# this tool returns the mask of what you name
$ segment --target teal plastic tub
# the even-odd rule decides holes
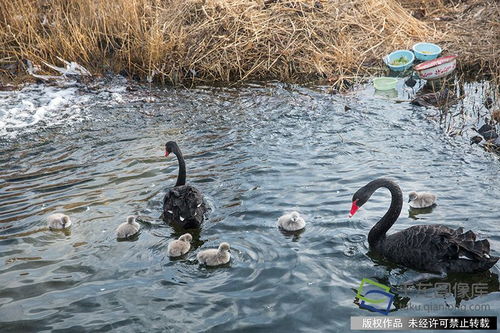
[[[442,51],[440,47],[438,45],[430,43],[421,42],[416,44],[412,48],[416,58],[419,60],[426,61],[434,59],[438,57]]]
[[[413,52],[406,50],[397,50],[384,57],[384,61],[387,66],[393,71],[397,72],[402,71],[409,69],[412,65],[415,59],[415,56]],[[399,60],[402,59],[407,60],[403,63],[397,65],[393,64],[391,64],[395,61]]]

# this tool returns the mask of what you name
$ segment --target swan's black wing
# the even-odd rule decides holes
[[[204,216],[207,210],[207,206],[202,193],[195,187],[188,185],[173,187],[165,195],[163,202],[163,219],[167,222],[186,229],[194,228],[198,228],[204,220]]]
[[[471,231],[463,232],[463,228],[459,228],[455,230],[441,225],[418,225],[393,234],[387,237],[380,248],[380,252],[390,260],[409,267],[421,270],[436,272],[475,272],[488,270],[497,262],[499,258],[490,256],[490,248],[488,240],[482,240],[476,241],[476,235]]]

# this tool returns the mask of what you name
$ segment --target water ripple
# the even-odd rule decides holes
[[[373,223],[385,213],[390,200],[388,191],[378,191],[353,219],[347,219],[353,192],[376,177],[389,176],[398,180],[405,194],[412,190],[431,190],[438,193],[439,205],[427,214],[412,215],[405,204],[394,231],[420,223],[437,222],[473,230],[490,239],[492,249],[500,250],[500,232],[496,226],[500,216],[492,203],[500,201],[497,159],[460,141],[442,135],[440,125],[428,120],[407,103],[393,104],[377,98],[365,90],[350,96],[328,95],[322,87],[308,88],[276,83],[235,88],[201,87],[194,89],[143,89],[127,92],[122,81],[90,91],[82,87],[56,88],[30,85],[19,92],[1,93],[0,130],[0,203],[0,274],[3,284],[0,299],[3,327],[8,331],[158,331],[185,330],[219,332],[236,330],[325,331],[347,331],[349,316],[364,314],[352,303],[361,278],[369,277],[388,283],[410,275],[369,255],[366,236]],[[160,221],[163,194],[175,183],[178,168],[176,158],[163,158],[164,142],[175,139],[183,150],[188,168],[188,180],[203,191],[212,209],[203,229],[193,235],[192,250],[182,258],[173,260],[166,255],[167,243],[181,234]],[[216,269],[199,266],[195,255],[202,249],[217,247],[223,240],[231,243],[232,263]],[[135,242],[116,242],[113,231],[130,214],[137,214],[143,230]],[[281,233],[276,224],[278,217],[291,210],[300,210],[308,224],[300,233]],[[55,211],[65,211],[74,221],[70,233],[52,232],[45,225],[45,216]],[[498,286],[498,274],[487,277],[475,276],[470,279]],[[414,295],[412,301],[425,301],[425,297]],[[416,314],[410,310],[399,310],[404,315]],[[500,303],[490,300],[492,309]]]

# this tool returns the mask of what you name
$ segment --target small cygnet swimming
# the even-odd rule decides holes
[[[225,264],[230,261],[231,256],[229,252],[230,248],[230,244],[224,242],[219,245],[218,249],[209,249],[201,251],[197,254],[197,258],[200,264],[204,264],[208,266],[216,266]]]
[[[427,192],[417,192],[413,191],[409,193],[409,199],[408,201],[411,208],[426,208],[431,207],[435,204],[437,197],[435,194]]]
[[[299,213],[295,211],[291,212],[282,216],[278,219],[278,226],[284,230],[289,231],[297,231],[302,229],[305,227],[306,223]]]
[[[171,257],[177,257],[181,256],[185,254],[189,251],[191,246],[190,243],[192,241],[192,237],[190,233],[185,233],[176,240],[172,241],[168,244],[167,251],[168,255]]]
[[[60,230],[65,229],[71,226],[72,223],[70,219],[67,215],[60,213],[54,213],[56,214],[51,214],[47,219],[48,223],[48,227],[52,230]]]
[[[130,216],[127,218],[127,222],[120,224],[116,230],[116,235],[118,239],[125,239],[130,237],[138,233],[140,229],[140,225],[136,221],[135,222],[136,218],[135,216]]]

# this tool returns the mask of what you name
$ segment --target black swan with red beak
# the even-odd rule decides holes
[[[174,187],[167,192],[163,200],[163,221],[184,229],[191,229],[200,227],[207,211],[207,206],[201,191],[190,185],[186,185],[186,165],[181,151],[176,142],[170,141],[166,143],[165,158],[171,153],[175,154],[178,160],[179,166],[179,171],[177,181]]]
[[[490,256],[490,245],[488,240],[476,240],[476,234],[471,231],[463,232],[463,227],[455,230],[442,225],[417,225],[386,236],[387,232],[398,218],[402,209],[403,199],[401,189],[394,181],[384,178],[379,178],[360,188],[354,195],[352,199],[352,206],[349,216],[354,215],[359,208],[368,201],[372,194],[381,187],[387,188],[391,194],[391,201],[390,208],[369,232],[368,239],[370,249],[382,255],[391,261],[414,269],[444,274],[461,272],[466,273],[482,272],[491,268],[500,258]]]

